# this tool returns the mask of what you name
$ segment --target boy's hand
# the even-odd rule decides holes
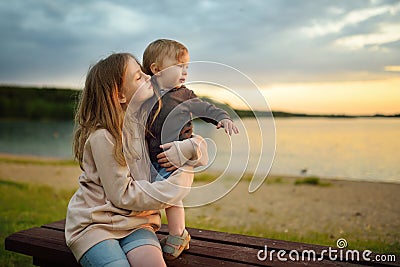
[[[232,135],[232,133],[238,134],[239,133],[238,129],[231,120],[227,119],[224,119],[217,123],[217,129],[221,128],[222,127],[224,128],[226,133],[230,135]]]

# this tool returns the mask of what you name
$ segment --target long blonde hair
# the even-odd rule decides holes
[[[75,158],[79,163],[81,168],[83,169],[82,165],[84,148],[85,143],[92,132],[98,129],[105,129],[115,138],[114,156],[117,162],[122,166],[126,165],[122,147],[122,129],[124,116],[124,112],[119,101],[118,94],[121,92],[126,70],[127,63],[130,58],[137,60],[134,56],[128,53],[115,53],[101,60],[90,68],[87,75],[84,89],[81,93],[75,117],[75,130],[73,144],[73,150]]]

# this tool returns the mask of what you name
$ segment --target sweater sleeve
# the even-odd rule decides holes
[[[164,208],[179,202],[189,193],[191,185],[193,181],[193,175],[192,171],[193,167],[186,165],[182,168],[174,172],[167,180],[159,181],[152,183],[146,180],[134,179],[130,177],[128,167],[119,165],[116,161],[113,154],[114,146],[114,142],[113,138],[109,132],[105,130],[99,130],[94,134],[90,140],[90,145],[97,172],[108,200],[112,202],[114,206],[124,209],[138,211],[151,210],[155,210]]]
[[[223,119],[227,119],[232,120],[229,115],[225,110],[218,108],[214,105],[208,102],[204,101],[197,97],[197,95],[191,90],[187,89],[189,92],[189,99],[187,102],[188,105],[190,105],[190,110],[192,114],[198,117],[208,123],[212,123],[215,125],[217,125],[219,121]]]
[[[201,136],[197,135],[194,135],[190,138],[186,139],[182,141],[174,141],[173,144],[176,148],[177,152],[177,155],[179,159],[179,166],[183,166],[186,164],[195,167],[204,166],[208,164],[208,157],[207,144],[205,140]],[[191,157],[190,159],[187,157]]]

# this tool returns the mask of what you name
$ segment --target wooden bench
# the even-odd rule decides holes
[[[330,260],[328,254],[321,257],[322,250],[328,250],[329,247],[255,237],[189,228],[187,228],[192,237],[189,250],[184,252],[177,260],[167,262],[168,266],[274,266],[400,266],[398,256],[395,262],[382,263],[362,261],[352,262],[338,261]],[[28,255],[33,257],[33,264],[40,266],[79,266],[65,242],[64,232],[65,220],[60,221],[21,231],[8,236],[5,241],[5,245],[6,249],[12,251]],[[320,261],[291,261],[288,256],[289,252],[293,250],[299,252],[301,260],[301,252],[305,250],[312,250],[316,252],[317,258],[324,258]],[[280,261],[277,255],[279,250],[285,251],[288,262]],[[167,234],[167,229],[164,224],[161,229],[157,234],[160,239]],[[275,252],[267,255],[267,259],[263,260],[258,259],[264,257],[265,245],[268,252],[275,250]],[[375,253],[369,256],[374,257]],[[272,254],[272,261],[269,259]]]

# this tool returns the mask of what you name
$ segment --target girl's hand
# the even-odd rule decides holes
[[[166,171],[171,172],[177,170],[179,166],[179,158],[177,149],[173,142],[172,142],[161,145],[159,146],[165,151],[157,155],[158,162],[161,167],[166,168]]]
[[[208,161],[207,144],[205,140],[201,136],[195,135],[191,138],[180,141],[176,141],[160,145],[160,149],[161,147],[165,151],[157,155],[157,162],[168,171],[174,171],[184,165],[187,164],[194,167],[203,166],[207,165]]]
[[[192,143],[192,138],[181,141],[176,141],[164,144],[159,146],[165,151],[157,155],[158,161],[161,167],[165,167],[167,171],[173,171],[187,163],[189,161],[197,157],[197,150],[193,142]],[[201,137],[200,143],[202,139]]]
[[[228,119],[224,119],[217,123],[217,129],[221,128],[222,127],[224,128],[226,133],[230,135],[232,135],[232,133],[238,134],[239,133],[238,128],[234,125],[233,121],[232,121]]]

